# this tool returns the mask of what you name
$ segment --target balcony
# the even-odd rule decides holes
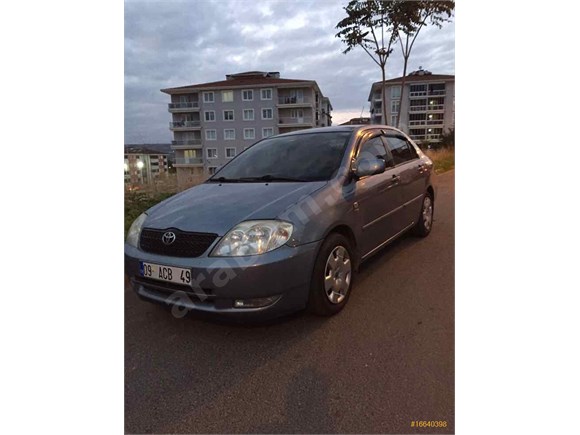
[[[303,117],[299,118],[291,117],[280,117],[278,122],[278,126],[283,128],[284,127],[307,126],[312,126],[313,118],[311,117]]]
[[[443,111],[444,109],[444,105],[442,104],[435,105],[422,105],[410,106],[409,108],[409,112],[426,112],[439,111]]]
[[[303,106],[312,106],[312,99],[303,95],[302,97],[289,95],[287,96],[282,95],[278,97],[278,106],[298,107]]]
[[[422,120],[410,120],[408,124],[410,127],[415,126],[424,126],[429,125],[427,126],[438,125],[443,125],[444,123],[444,119],[426,119]]]
[[[203,165],[203,158],[176,158],[175,161],[174,166],[177,167],[196,166]]]
[[[429,91],[414,91],[409,93],[410,98],[422,98],[434,96],[441,97],[445,96],[445,90],[431,90]]]
[[[168,108],[169,112],[173,113],[188,112],[196,110],[199,110],[199,102],[195,101],[197,102],[184,102],[170,103],[168,104]]]
[[[199,147],[201,147],[202,143],[201,139],[191,139],[187,140],[176,140],[172,141],[172,148],[175,149],[189,149]]]
[[[425,105],[417,105],[413,106],[410,106],[409,108],[409,112],[426,112],[427,110],[427,106]]]
[[[197,120],[195,121],[184,121],[170,122],[169,125],[170,130],[181,131],[193,130],[200,129],[201,127],[201,121]]]
[[[432,134],[430,135],[410,135],[409,137],[414,141],[420,141],[424,140],[435,141],[440,141],[441,139],[441,135],[439,134]]]

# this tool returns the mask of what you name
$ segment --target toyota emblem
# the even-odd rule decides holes
[[[162,239],[162,240],[165,245],[169,245],[173,244],[176,239],[176,235],[172,232],[167,232],[163,234]]]

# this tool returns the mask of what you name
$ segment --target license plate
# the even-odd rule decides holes
[[[170,266],[161,265],[143,262],[140,262],[140,274],[144,277],[167,282],[188,285],[191,283],[191,271],[187,269]]]

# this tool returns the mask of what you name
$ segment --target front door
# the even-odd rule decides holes
[[[361,178],[356,183],[356,200],[359,212],[361,217],[359,221],[361,226],[361,252],[363,257],[373,251],[400,231],[401,213],[401,204],[400,185],[398,177],[398,169],[389,166],[384,173]],[[357,159],[372,157],[383,158],[389,165],[392,159],[386,149],[380,133],[366,138],[359,148]]]

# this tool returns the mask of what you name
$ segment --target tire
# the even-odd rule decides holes
[[[413,230],[414,234],[420,237],[425,237],[429,235],[432,229],[433,224],[434,208],[434,201],[432,195],[427,191],[422,202],[421,210],[418,217],[418,220]]]
[[[344,235],[333,233],[326,238],[321,247],[316,260],[312,277],[308,305],[308,310],[314,314],[321,316],[331,316],[342,310],[348,301],[353,283],[354,265],[354,252],[350,242]]]

